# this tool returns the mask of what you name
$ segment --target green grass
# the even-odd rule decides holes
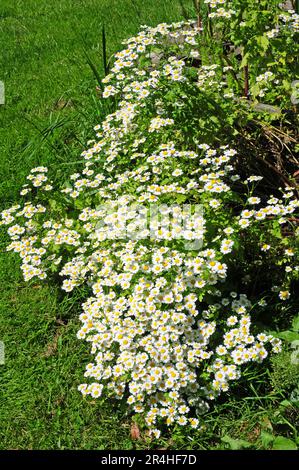
[[[56,285],[27,284],[22,280],[17,256],[5,253],[6,239],[2,232],[0,264],[0,340],[5,342],[6,362],[0,368],[0,449],[122,449],[158,447],[184,449],[224,448],[228,446],[226,436],[245,439],[255,448],[266,447],[259,437],[261,429],[295,438],[294,424],[299,418],[291,404],[279,410],[278,405],[285,398],[282,392],[271,389],[270,384],[264,398],[257,398],[258,390],[241,388],[227,401],[216,405],[206,419],[207,429],[204,434],[187,434],[180,431],[167,435],[157,444],[152,444],[144,437],[139,441],[130,440],[130,419],[123,404],[83,400],[76,387],[83,379],[84,366],[90,359],[87,343],[76,340],[80,304],[75,296],[64,296]],[[93,128],[100,120],[105,110],[96,91],[96,78],[87,62],[86,53],[99,72],[103,74],[101,37],[102,25],[106,28],[109,56],[119,48],[122,40],[136,33],[141,25],[182,19],[180,3],[174,0],[63,0],[34,0],[18,1],[2,0],[0,8],[0,79],[6,83],[6,105],[0,107],[0,166],[1,178],[0,189],[1,207],[5,208],[18,200],[18,193],[31,167],[42,164],[53,167],[61,177],[73,170],[88,139],[93,137]],[[262,388],[265,378],[262,371],[256,373]],[[191,5],[191,1],[186,0],[184,4]]]

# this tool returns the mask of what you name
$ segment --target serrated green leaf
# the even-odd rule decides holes
[[[247,53],[243,56],[240,66],[241,69],[245,67],[248,63],[248,60],[249,54]]]
[[[267,36],[263,35],[261,36],[260,36],[256,38],[257,42],[262,48],[265,52],[266,51],[269,45],[269,40]]]
[[[288,342],[298,341],[299,339],[299,333],[298,333],[294,331],[285,331],[278,333],[277,336],[278,337]]]
[[[274,441],[275,437],[271,434],[265,431],[261,431],[261,436],[260,434],[261,441],[263,445],[263,446],[267,448],[271,442],[272,443]]]
[[[241,449],[248,448],[252,447],[252,444],[249,442],[242,439],[234,439],[227,435],[221,439],[222,441],[223,442],[228,444],[232,450],[237,450]]]
[[[292,328],[295,332],[299,332],[299,314],[298,316],[294,318],[292,324]]]
[[[177,194],[176,198],[176,202],[180,204],[181,203],[185,202],[187,198],[187,196],[183,194]]]
[[[297,446],[295,442],[293,440],[286,438],[282,436],[277,436],[273,442],[272,450],[297,450]]]

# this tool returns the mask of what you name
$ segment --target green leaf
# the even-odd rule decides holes
[[[52,210],[55,210],[57,207],[57,201],[54,199],[49,199],[49,205]]]
[[[177,194],[176,197],[176,202],[180,204],[181,203],[185,202],[187,198],[187,196],[183,194]]]
[[[294,318],[292,324],[292,328],[295,332],[299,332],[299,314],[298,316]]]
[[[297,446],[295,442],[293,440],[286,438],[282,436],[279,436],[275,438],[272,449],[275,450],[297,450]]]
[[[267,448],[271,442],[272,443],[274,441],[275,437],[271,434],[267,432],[262,430],[260,435],[261,441],[263,445],[263,447]]]
[[[252,444],[249,442],[242,439],[234,439],[227,435],[226,435],[221,439],[222,441],[223,442],[229,444],[229,445],[232,450],[237,450],[252,447]]]
[[[299,333],[298,333],[294,331],[284,331],[277,334],[277,337],[291,343],[291,342],[299,340]]]
[[[285,90],[290,91],[292,88],[292,86],[290,82],[286,80],[283,80],[282,83]]]
[[[288,400],[283,400],[280,404],[281,407],[288,407],[292,406],[292,403]]]
[[[257,42],[262,48],[265,52],[266,51],[269,45],[269,40],[267,36],[263,35],[264,36],[260,36],[256,38]]]
[[[241,69],[245,67],[248,63],[248,61],[249,53],[247,53],[243,56],[240,66]]]

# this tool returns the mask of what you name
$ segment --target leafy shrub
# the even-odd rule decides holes
[[[208,404],[240,377],[247,364],[264,361],[269,351],[280,352],[281,340],[268,333],[263,321],[263,308],[270,312],[274,305],[290,305],[294,280],[298,280],[299,267],[296,263],[296,226],[294,222],[299,205],[292,178],[272,195],[262,182],[261,174],[242,175],[248,156],[238,144],[254,122],[261,128],[274,120],[272,112],[261,112],[255,107],[259,98],[269,105],[291,110],[292,84],[294,77],[294,62],[285,51],[296,49],[294,35],[298,29],[298,17],[293,13],[283,13],[277,2],[225,1],[205,2],[208,9],[202,19],[203,30],[190,21],[152,28],[145,26],[137,36],[126,41],[126,49],[116,54],[114,65],[104,80],[103,97],[115,100],[116,110],[95,128],[97,138],[83,154],[85,164],[83,170],[72,175],[63,188],[51,180],[45,167],[33,168],[21,193],[26,201],[2,212],[2,224],[7,226],[11,241],[8,249],[19,253],[25,280],[44,279],[56,273],[63,277],[62,287],[67,293],[84,284],[90,293],[82,305],[80,338],[90,342],[94,361],[87,365],[85,375],[89,382],[78,386],[83,395],[125,398],[155,436],[159,436],[161,423],[200,426],[200,415],[208,409]],[[224,39],[235,47],[244,44],[241,61],[235,57],[235,50],[223,53]],[[189,216],[184,218],[184,204],[188,204]],[[151,224],[145,223],[151,210]]]

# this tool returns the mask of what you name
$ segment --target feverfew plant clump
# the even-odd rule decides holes
[[[78,338],[90,342],[93,359],[86,367],[86,382],[78,386],[83,395],[114,397],[125,400],[155,436],[159,437],[162,424],[198,427],[202,425],[201,415],[208,410],[209,402],[230,388],[249,364],[262,362],[270,352],[280,352],[281,341],[260,328],[255,320],[263,308],[270,308],[273,302],[287,303],[291,300],[292,282],[299,277],[296,240],[298,232],[293,222],[299,207],[296,189],[291,183],[268,194],[262,191],[263,176],[252,174],[242,177],[238,171],[242,150],[238,148],[237,124],[241,119],[244,126],[255,114],[241,92],[239,70],[245,63],[235,65],[234,59],[219,60],[216,37],[214,51],[206,57],[203,51],[206,32],[192,20],[169,25],[161,24],[155,28],[144,26],[138,35],[126,41],[126,48],[115,55],[114,66],[104,80],[103,98],[114,97],[117,109],[95,128],[97,137],[82,154],[86,162],[82,170],[71,175],[68,183],[61,188],[50,178],[48,169],[42,166],[33,168],[21,192],[25,201],[2,212],[2,224],[7,226],[11,242],[7,248],[20,254],[25,281],[35,278],[43,280],[58,272],[62,279],[62,288],[68,293],[85,284],[90,292],[82,305]],[[298,30],[298,18],[293,12],[285,13],[277,6],[274,26],[267,21],[267,53],[256,59],[249,71],[253,102],[260,96],[273,105],[291,102],[292,63],[286,70],[283,82],[280,62],[273,63],[273,55],[278,58],[287,37],[291,42]],[[224,20],[239,14],[238,6],[245,2],[215,0],[204,4],[210,8],[206,19],[215,21],[214,30],[222,31]],[[260,276],[261,289],[257,291],[249,288],[253,275]],[[243,29],[253,28],[245,14]],[[187,204],[189,216],[185,220],[182,211]],[[270,281],[264,272],[271,268]],[[282,236],[288,229],[292,236]],[[192,211],[192,207],[201,208],[200,212]]]

